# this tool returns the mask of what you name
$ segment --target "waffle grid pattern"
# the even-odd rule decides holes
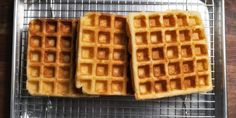
[[[208,57],[206,37],[204,31],[204,27],[202,23],[198,13],[194,12],[177,12],[173,12],[157,13],[133,13],[129,15],[128,22],[130,30],[131,42],[129,45],[131,50],[132,57],[133,79],[135,87],[135,93],[136,99],[148,99],[179,95],[211,90],[212,86],[210,74],[209,57]]]
[[[81,88],[82,86],[83,93],[91,94],[108,95],[127,95],[126,89],[127,85],[127,45],[128,39],[125,30],[126,18],[122,16],[109,14],[105,13],[87,13],[81,19],[81,23],[79,33],[80,35],[78,41],[79,41],[78,54],[78,59],[76,81],[76,87]]]
[[[63,97],[67,96],[71,97],[76,96],[79,94],[74,85],[74,53],[75,29],[77,24],[76,20],[47,19],[46,19],[34,19],[29,24],[29,33],[28,37],[29,41],[28,45],[27,68],[27,89],[31,95],[35,95],[58,96],[63,96]]]

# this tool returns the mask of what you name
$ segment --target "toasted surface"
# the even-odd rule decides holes
[[[74,66],[75,62],[74,57],[74,53],[75,33],[77,24],[77,20],[48,19],[36,19],[29,22],[28,42],[27,65],[27,89],[31,95],[50,96],[72,97],[76,97],[81,96],[79,91],[75,88],[74,75]]]
[[[80,27],[78,31],[79,36],[78,39],[78,47],[77,52],[78,50],[76,77],[76,88],[82,88],[83,93],[98,95],[126,95],[127,93],[127,42],[128,40],[125,28],[126,22],[126,18],[123,16],[105,13],[91,12],[85,14],[81,19],[80,23]]]
[[[166,12],[148,12],[130,13],[127,19],[129,30],[130,41],[129,46],[130,52],[132,56],[131,63],[131,67],[136,99],[150,99],[181,95],[192,93],[208,91],[212,90],[211,72],[208,51],[207,39],[199,13],[191,11],[170,11]]]

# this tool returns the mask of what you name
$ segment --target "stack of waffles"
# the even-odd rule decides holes
[[[27,68],[27,88],[30,94],[34,95],[49,96],[56,96],[71,97],[80,95],[75,87],[74,82],[74,70],[75,70],[74,66],[75,62],[74,58],[75,56],[74,51],[75,33],[75,29],[77,25],[77,20],[45,19],[38,19],[32,20],[29,24],[28,45]]]
[[[212,88],[210,62],[208,55],[208,50],[207,39],[200,16],[197,12],[189,11],[169,11],[167,12],[153,12],[147,13],[143,12],[135,13],[130,13],[127,17],[113,14],[94,12],[86,13],[80,20],[78,26],[76,20],[47,19],[35,20],[31,21],[29,25],[27,68],[27,89],[31,95],[58,96],[64,96],[66,97],[86,95],[127,95],[134,94],[137,100],[158,98],[188,94],[192,93],[210,91]],[[131,80],[133,84],[134,93],[129,92],[130,85],[128,84]],[[131,71],[131,77],[128,76]]]
[[[125,28],[126,22],[126,18],[122,16],[102,13],[89,13],[81,18],[80,25],[78,41],[79,41],[78,52],[77,66],[76,81],[76,88],[82,88],[82,91],[87,94],[102,95],[127,95],[127,79],[128,81],[127,72],[127,63],[128,65],[127,56],[127,44],[128,40]]]
[[[171,12],[147,13],[133,13],[129,14],[127,23],[128,22],[130,42],[131,63],[131,67],[132,73],[136,99],[149,99],[166,97],[186,94],[198,92],[208,91],[212,89],[208,52],[206,37],[200,16],[197,12],[169,11]]]

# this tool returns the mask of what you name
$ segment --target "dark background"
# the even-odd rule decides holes
[[[10,92],[11,84],[10,86],[11,76],[11,57],[12,39],[13,15],[14,4],[13,0],[0,0],[0,118],[8,118],[10,114]],[[235,118],[236,114],[236,77],[234,73],[236,72],[236,0],[225,0],[225,4],[226,24],[226,33],[227,65],[227,70],[228,98],[228,112],[229,118]]]

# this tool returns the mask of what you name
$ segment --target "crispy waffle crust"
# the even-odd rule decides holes
[[[150,99],[181,95],[192,93],[210,91],[212,88],[210,61],[208,55],[208,50],[207,39],[202,21],[198,12],[188,11],[170,11],[166,12],[152,12],[146,13],[142,12],[129,14],[127,20],[128,24],[130,41],[129,50],[132,56],[131,63],[131,67],[135,93],[135,97],[139,100],[144,99]]]
[[[55,96],[72,97],[81,96],[79,91],[75,88],[74,75],[74,70],[75,64],[74,53],[75,33],[77,24],[77,20],[48,19],[35,19],[37,20],[32,20],[29,24],[28,44],[27,63],[27,89],[31,95],[50,96]]]
[[[78,40],[78,50],[77,48],[78,53],[76,79],[76,88],[82,88],[83,93],[97,95],[127,95],[127,70],[128,64],[127,55],[128,57],[127,47],[128,37],[125,29],[126,23],[126,18],[123,16],[104,13],[91,12],[86,14],[81,18],[80,25],[78,32],[79,35]]]

